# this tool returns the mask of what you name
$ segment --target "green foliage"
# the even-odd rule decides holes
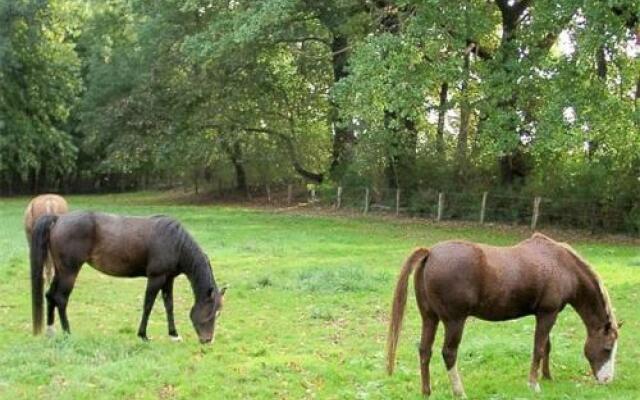
[[[66,124],[82,88],[80,76],[80,60],[75,50],[74,40],[82,20],[79,5],[76,1],[53,1],[49,2],[35,1],[1,1],[0,6],[0,94],[0,178],[7,179],[15,175],[24,181],[32,174],[38,175],[45,172],[51,176],[59,176],[70,172],[73,168],[77,150]]]
[[[31,0],[3,1],[0,7],[0,127],[0,188],[23,190],[98,188],[108,181],[119,188],[206,181],[208,188],[233,186],[247,194],[251,186],[300,180],[385,189],[399,187],[410,194],[417,190],[515,191],[524,194],[566,195],[572,187],[599,204],[615,204],[628,214],[637,184],[616,188],[617,181],[632,182],[640,173],[640,109],[638,105],[640,68],[632,35],[638,20],[638,0],[610,2],[586,1],[463,1],[421,0],[364,2],[359,0],[159,1]]]

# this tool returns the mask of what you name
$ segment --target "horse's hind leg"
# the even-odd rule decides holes
[[[542,368],[543,378],[551,380],[552,379],[550,371],[550,359],[551,343],[551,339],[548,335],[545,348],[545,352],[542,363]]]
[[[454,396],[462,397],[466,397],[460,376],[459,375],[456,364],[457,356],[457,351],[461,340],[465,322],[465,319],[459,319],[457,320],[453,320],[443,321],[445,329],[445,337],[442,352],[443,357],[448,373]]]
[[[47,331],[46,329],[47,336],[53,336],[55,333],[54,323],[55,321],[55,303],[53,295],[55,292],[57,284],[56,280],[52,279],[51,285],[50,285],[45,297],[47,301]]]
[[[143,309],[143,313],[141,321],[138,332],[138,337],[146,341],[148,338],[146,332],[148,321],[149,316],[158,293],[165,283],[166,279],[166,275],[160,275],[158,276],[152,276],[148,278],[146,291],[145,296]]]
[[[51,320],[51,326],[53,323],[53,307],[57,308],[62,328],[66,333],[70,333],[70,328],[66,310],[69,298],[73,289],[78,274],[80,269],[80,265],[68,265],[68,264],[54,275],[54,280],[47,296],[49,300],[48,305],[48,313],[47,318]]]
[[[432,348],[436,333],[439,321],[437,317],[433,316],[427,316],[426,318],[423,316],[421,340],[419,350],[421,375],[422,381],[422,393],[427,396],[431,394],[430,377],[429,365],[432,353]]]
[[[422,389],[422,393],[427,396],[431,394],[430,377],[430,361],[432,354],[432,348],[438,326],[439,320],[438,316],[429,310],[426,289],[424,279],[424,263],[414,272],[415,280],[415,290],[417,303],[422,319],[422,333],[419,351],[421,377]]]
[[[162,295],[167,317],[168,329],[168,333],[172,341],[180,341],[182,340],[178,333],[176,329],[174,320],[173,303],[173,287],[174,277],[169,277],[171,278],[167,278],[166,282],[162,288]]]

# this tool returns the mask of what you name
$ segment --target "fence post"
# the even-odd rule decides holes
[[[292,185],[290,184],[288,184],[287,191],[287,205],[291,205],[292,199]]]
[[[539,216],[539,210],[541,199],[542,198],[538,196],[534,198],[533,212],[531,224],[531,230],[535,230]]]
[[[267,184],[266,185],[267,202],[270,204],[271,202],[271,193],[270,186],[271,185]]]
[[[482,198],[480,214],[480,224],[483,224],[485,219],[485,215],[486,205],[488,193],[486,190],[483,194]]]
[[[442,216],[444,205],[444,194],[443,192],[439,192],[438,197],[438,203],[437,218],[437,222],[440,222],[442,218]]]
[[[364,210],[364,214],[367,214],[369,209],[369,187],[365,188],[365,193]]]
[[[396,190],[396,208],[395,212],[396,216],[399,216],[400,198],[400,190],[398,187]]]
[[[343,191],[342,186],[339,186],[337,192],[337,198],[336,209],[340,209],[341,205],[342,189]]]

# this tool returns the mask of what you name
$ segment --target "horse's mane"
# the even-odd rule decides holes
[[[602,283],[601,279],[597,273],[582,256],[578,254],[574,248],[567,243],[563,242],[559,242],[543,234],[537,232],[532,235],[531,239],[538,238],[547,240],[563,248],[575,259],[582,270],[587,275],[594,285],[600,292],[606,314],[609,321],[615,326],[617,324],[611,304],[610,298],[606,289]]]
[[[169,217],[159,215],[153,217],[159,219],[159,224],[164,234],[168,235],[173,241],[179,256],[179,263],[186,273],[188,273],[193,279],[193,283],[202,288],[213,285],[213,289],[216,290],[216,285],[209,263],[208,258],[204,252],[189,233],[184,228],[181,223],[174,219]]]

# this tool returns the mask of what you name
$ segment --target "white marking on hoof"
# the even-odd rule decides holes
[[[615,369],[615,360],[617,349],[617,341],[613,347],[610,358],[602,366],[598,371],[596,375],[597,382],[601,384],[605,384],[609,383],[613,381]]]
[[[182,342],[183,340],[181,336],[179,335],[177,336],[170,336],[170,340],[174,342]]]
[[[454,396],[461,398],[466,398],[466,395],[456,365],[454,365],[448,372],[448,374]]]
[[[536,393],[540,393],[541,392],[541,388],[538,382],[529,382],[529,386],[531,390],[532,390]]]
[[[55,327],[52,325],[47,325],[46,332],[46,336],[49,337],[54,337],[55,335]]]

